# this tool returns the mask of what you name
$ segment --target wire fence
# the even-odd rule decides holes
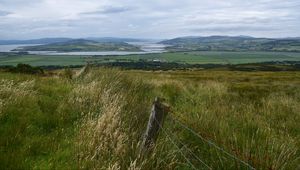
[[[172,120],[173,121],[180,125],[182,127],[190,132],[196,136],[203,141],[214,147],[220,151],[224,153],[235,160],[240,162],[249,168],[249,169],[254,170],[256,169],[253,167],[248,163],[239,158],[228,152],[224,149],[217,145],[211,141],[206,139],[199,134],[195,132],[195,131],[184,124],[180,121],[172,117],[172,115],[170,115],[170,117]]]
[[[163,132],[171,143],[175,146],[178,151],[192,168],[194,169],[198,169],[193,164],[185,155],[181,149],[177,144],[178,143],[186,150],[203,165],[207,169],[212,169],[212,167],[211,167],[201,159],[192,151],[181,141],[173,134],[169,131],[163,127],[158,123],[162,132]],[[213,147],[222,152],[231,158],[243,164],[251,170],[255,170],[255,168],[248,163],[232,154],[227,151],[213,142],[209,140],[206,139],[183,123],[171,115],[169,115],[170,119],[181,127],[188,131],[195,136],[206,143]],[[173,139],[176,138],[176,140]]]
[[[197,169],[192,163],[184,154],[181,150],[179,146],[176,144],[175,139],[174,141],[175,136],[166,129],[162,127],[156,119],[155,119],[159,125],[161,129],[165,134],[170,141],[176,148],[179,152],[184,158],[193,169]],[[178,139],[176,138],[179,143],[192,155],[202,164],[208,169],[211,170],[213,169],[208,165],[196,155],[188,148],[187,148],[185,144]],[[173,136],[173,138],[172,137],[170,136]]]
[[[143,145],[143,149],[149,149],[149,143],[155,142],[158,136],[159,130],[163,132],[168,140],[173,144],[180,154],[185,160],[190,167],[194,169],[198,169],[197,167],[208,169],[210,170],[213,169],[212,166],[216,167],[215,160],[211,160],[214,162],[210,162],[211,165],[204,161],[209,159],[209,157],[199,158],[200,154],[196,154],[196,151],[192,151],[188,146],[189,144],[183,142],[175,133],[171,133],[167,128],[163,127],[163,123],[167,113],[174,113],[170,108],[170,107],[166,105],[161,103],[161,98],[156,98],[152,108],[150,117],[148,122],[147,129],[144,136]],[[210,147],[207,149],[213,148],[219,156],[221,152],[229,157],[234,160],[235,160],[237,164],[239,168],[241,164],[246,167],[250,170],[255,170],[255,168],[245,161],[233,154],[227,151],[212,141],[207,139],[201,135],[171,114],[168,114],[168,116],[171,120],[173,125],[179,125],[179,129],[187,131],[195,137],[205,143]],[[208,152],[204,149],[199,151],[204,154],[211,154],[210,151]],[[219,158],[221,162],[221,157],[219,157]],[[222,168],[221,166],[217,168]],[[197,166],[196,168],[195,163]],[[196,162],[197,159],[197,164]]]

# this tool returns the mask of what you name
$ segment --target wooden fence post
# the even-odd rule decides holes
[[[74,78],[78,78],[83,76],[89,72],[90,68],[91,67],[89,63],[88,63],[78,72],[77,72],[75,76],[74,77]]]
[[[169,107],[163,104],[162,103],[162,99],[156,97],[151,110],[151,114],[149,119],[146,131],[143,139],[142,148],[142,152],[146,150],[152,149],[155,143],[159,133],[160,128],[163,126],[164,119],[167,114],[169,110]]]

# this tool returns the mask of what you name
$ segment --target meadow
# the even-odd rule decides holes
[[[16,65],[20,63],[27,64],[29,64],[33,66],[46,66],[50,65],[55,66],[59,66],[78,65],[84,65],[85,62],[84,57],[80,56],[50,56],[36,55],[8,54],[4,54],[0,55],[0,65]]]
[[[20,63],[33,65],[34,66],[57,66],[80,65],[84,65],[87,61],[97,63],[103,63],[120,61],[125,62],[134,62],[142,60],[145,61],[152,61],[171,62],[193,64],[235,64],[256,63],[272,61],[300,61],[300,53],[286,52],[225,52],[203,51],[197,51],[193,52],[178,52],[170,53],[170,52],[158,54],[127,55],[123,56],[70,56],[66,55],[60,56],[38,55],[11,54],[7,53],[0,54],[0,66],[7,65],[16,65]]]
[[[220,71],[142,71],[122,70],[107,68],[95,68],[87,73],[76,78],[70,79],[70,70],[57,70],[50,74],[42,75],[29,75],[0,72],[0,169],[155,169],[248,169],[250,168],[204,141],[212,142],[233,156],[247,163],[256,169],[298,169],[300,164],[300,133],[299,129],[300,115],[300,72],[254,72]],[[153,100],[157,96],[162,97],[171,108],[171,112],[167,116],[153,151],[148,153],[142,157],[139,155],[141,140],[145,131]],[[178,120],[204,138],[203,141],[189,131],[183,128],[171,118]]]

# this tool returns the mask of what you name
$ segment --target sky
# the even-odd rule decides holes
[[[163,39],[184,36],[230,35],[231,36],[244,35],[258,37],[300,37],[300,0],[226,0],[130,0],[0,0],[0,39],[29,39],[47,37],[70,37],[74,38],[93,37],[121,37],[142,38]]]

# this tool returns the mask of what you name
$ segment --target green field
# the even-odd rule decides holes
[[[173,62],[195,64],[205,64],[209,63],[216,64],[232,64],[255,63],[271,61],[300,61],[300,53],[282,52],[178,52],[176,53],[148,54],[140,55],[114,56],[53,56],[31,55],[16,55],[0,54],[0,65],[16,65],[19,63],[29,64],[35,66],[60,65],[58,66],[77,65],[82,65],[86,63],[86,61],[93,61],[99,63],[108,62],[123,61],[125,62],[142,60],[151,61],[156,60],[164,62]]]
[[[84,76],[73,79],[68,78],[69,71],[59,70],[40,76],[0,72],[0,169],[171,169],[204,169],[208,169],[207,166],[213,169],[249,169],[249,167],[187,131],[170,118],[175,118],[183,123],[205,139],[216,144],[230,154],[257,169],[287,170],[299,168],[300,160],[300,131],[299,127],[300,117],[300,72],[248,72],[226,71],[170,71],[166,72],[138,71],[124,71],[113,69],[94,68]],[[154,149],[142,157],[139,156],[141,138],[145,131],[152,103],[156,96],[163,97],[171,109],[165,120],[164,125]],[[195,155],[204,162],[199,161]]]
[[[0,56],[0,65],[16,65],[20,63],[27,64],[29,64],[33,66],[39,66],[56,65],[60,66],[77,65],[81,65],[85,64],[85,59],[81,56],[52,56],[34,55],[4,55]]]
[[[216,64],[235,64],[250,63],[254,63],[270,61],[300,61],[300,53],[295,53],[275,52],[177,52],[173,53],[153,54],[149,54],[141,56],[139,55],[135,56],[135,55],[119,57],[114,58],[121,59],[128,59],[137,60],[141,59],[150,60],[154,60],[156,59],[169,62],[174,62],[194,64],[205,64],[209,63]]]

